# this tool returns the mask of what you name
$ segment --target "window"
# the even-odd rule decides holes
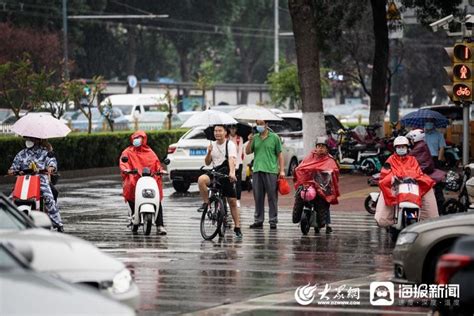
[[[116,108],[121,110],[124,115],[131,115],[131,110],[132,112],[133,105],[113,105],[113,108]]]
[[[185,139],[206,139],[206,137],[204,131],[201,129],[193,129],[182,138]]]
[[[16,216],[15,216],[8,210],[8,206],[2,203],[0,205],[0,230],[21,230],[26,228],[25,224]]]

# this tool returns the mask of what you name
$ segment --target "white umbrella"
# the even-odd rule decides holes
[[[243,106],[236,109],[229,113],[233,118],[240,120],[253,121],[257,120],[270,121],[279,121],[284,120],[278,116],[268,109],[261,106],[248,105],[250,106]]]
[[[21,118],[16,122],[12,125],[11,130],[15,133],[21,136],[28,137],[32,137],[42,139],[47,139],[51,138],[64,137],[71,131],[68,126],[59,120],[55,118],[49,113],[29,113]]]
[[[198,112],[185,121],[182,127],[190,127],[188,128],[194,127],[201,126],[224,125],[230,125],[238,123],[233,117],[226,113],[220,111],[210,110],[206,110],[201,112]]]

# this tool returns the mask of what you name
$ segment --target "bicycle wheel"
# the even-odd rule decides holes
[[[212,240],[219,232],[223,219],[221,213],[221,208],[223,207],[222,200],[218,199],[209,202],[207,208],[203,211],[200,224],[200,229],[202,237],[206,240]]]
[[[224,237],[229,224],[228,222],[227,213],[228,212],[227,207],[225,203],[221,203],[222,207],[220,209],[219,215],[221,218],[221,223],[222,223],[218,232],[220,237]]]

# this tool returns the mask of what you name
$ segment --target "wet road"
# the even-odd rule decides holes
[[[116,177],[104,180],[89,180],[66,182],[59,185],[61,208],[67,232],[90,241],[109,254],[121,260],[133,271],[142,295],[139,315],[195,313],[199,312],[204,315],[241,314],[303,314],[334,312],[338,314],[362,314],[382,312],[370,306],[368,296],[369,280],[387,280],[391,274],[391,252],[393,246],[385,232],[376,227],[372,217],[364,211],[362,202],[351,209],[333,211],[332,218],[334,232],[328,235],[323,233],[316,235],[312,232],[306,237],[302,237],[299,227],[291,223],[291,210],[287,207],[280,208],[278,230],[270,231],[267,222],[261,230],[250,230],[247,226],[253,222],[253,211],[250,194],[245,192],[241,214],[244,237],[242,241],[235,241],[230,230],[224,239],[211,242],[202,240],[199,229],[200,214],[195,211],[200,203],[196,186],[192,186],[189,194],[176,194],[172,188],[165,189],[164,218],[168,236],[158,236],[154,228],[151,236],[144,236],[142,230],[134,236],[127,227],[127,205],[123,202],[120,183]],[[361,305],[353,307],[309,306],[298,305],[294,298],[294,292],[297,287],[311,283],[323,286],[327,283],[335,286],[338,281],[361,288]],[[405,314],[421,312],[426,313],[427,309],[391,307],[383,310],[383,314],[398,313]]]

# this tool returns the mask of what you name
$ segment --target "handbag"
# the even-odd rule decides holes
[[[277,180],[278,190],[281,195],[286,195],[290,193],[291,191],[291,190],[290,186],[288,182],[285,178],[281,178]]]

